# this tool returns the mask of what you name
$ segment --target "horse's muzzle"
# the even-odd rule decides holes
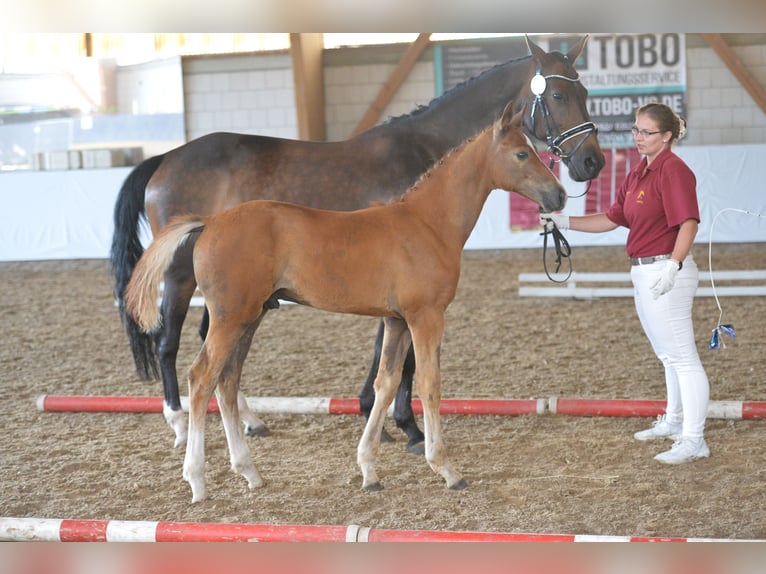
[[[581,147],[580,153],[570,157],[567,163],[570,177],[575,181],[580,182],[591,180],[597,177],[605,164],[605,159],[603,153],[598,149],[595,148],[587,150]]]
[[[567,198],[567,194],[565,189],[561,185],[557,185],[547,193],[542,195],[542,207],[544,212],[554,212],[563,210],[566,204]]]

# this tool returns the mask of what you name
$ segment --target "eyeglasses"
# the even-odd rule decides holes
[[[640,134],[644,138],[657,134],[661,133],[661,130],[653,131],[646,130],[642,129],[640,130],[635,126],[631,127],[631,131],[634,137]]]

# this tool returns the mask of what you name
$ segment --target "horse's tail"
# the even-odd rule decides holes
[[[201,231],[204,227],[203,217],[194,215],[175,217],[151,243],[136,266],[125,290],[125,311],[144,333],[150,333],[160,326],[161,316],[157,302],[160,285],[166,271],[171,264],[178,249],[190,238],[192,233]],[[187,250],[191,258],[193,249]]]
[[[141,331],[131,317],[125,311],[124,293],[133,271],[144,250],[139,237],[140,225],[146,216],[144,203],[146,186],[165,156],[161,155],[149,158],[133,169],[123,183],[117,198],[114,210],[114,231],[110,253],[111,269],[115,279],[114,294],[116,298],[121,319],[128,336],[138,375],[144,380],[157,379],[159,375],[153,338]]]

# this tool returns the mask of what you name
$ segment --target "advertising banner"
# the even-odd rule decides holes
[[[686,116],[686,59],[685,36],[681,33],[649,33],[645,34],[596,34],[591,36],[576,64],[582,83],[588,90],[588,110],[599,131],[599,141],[603,148],[617,148],[634,147],[630,129],[633,124],[636,109],[647,102],[659,101],[668,105],[681,115]],[[577,36],[551,36],[548,49],[566,53],[569,46],[577,40]]]

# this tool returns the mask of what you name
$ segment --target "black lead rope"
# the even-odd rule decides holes
[[[567,240],[554,222],[550,222],[550,229],[548,225],[544,225],[541,235],[543,235],[543,265],[546,275],[552,282],[559,283],[565,283],[571,276],[573,269],[571,259],[571,248]],[[569,269],[565,278],[561,280],[554,279],[548,269],[547,261],[548,236],[551,234],[556,254],[556,265],[554,273],[559,273],[562,264],[562,260],[566,259],[569,265]]]

